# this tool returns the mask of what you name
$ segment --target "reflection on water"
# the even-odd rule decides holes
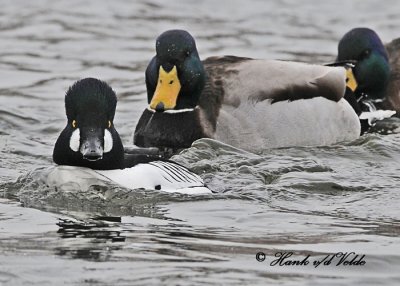
[[[399,212],[400,152],[399,119],[392,119],[385,123],[395,134],[368,134],[356,141],[328,147],[265,150],[262,154],[248,153],[211,140],[201,140],[174,158],[200,174],[216,194],[192,197],[183,195],[128,190],[112,185],[94,185],[82,190],[48,188],[43,177],[52,167],[51,155],[54,142],[65,124],[64,95],[67,88],[77,79],[90,76],[106,80],[119,95],[115,123],[125,145],[131,144],[134,126],[147,103],[143,72],[154,53],[154,40],[162,31],[172,28],[188,29],[196,38],[200,57],[229,54],[259,58],[273,58],[321,63],[334,60],[338,39],[351,28],[362,25],[376,29],[385,43],[399,36],[398,1],[359,0],[316,3],[312,0],[252,1],[184,1],[167,2],[158,0],[124,1],[58,1],[40,0],[29,3],[21,1],[3,1],[0,20],[0,174],[0,205],[0,285],[126,285],[141,284],[192,285],[196,284],[225,285],[305,284],[350,285],[356,284],[397,285],[399,280]],[[349,251],[365,255],[366,266],[358,267],[270,267],[269,263],[279,251],[293,251],[296,258],[322,259],[325,255]],[[267,256],[263,263],[256,261],[255,254],[261,251]]]
[[[65,219],[61,219],[57,224],[60,228],[58,231],[62,238],[74,238],[78,237],[99,239],[100,240],[105,239],[105,240],[109,239],[114,242],[117,241],[124,241],[125,237],[120,236],[120,231],[110,231],[106,228],[110,225],[104,223],[88,222],[84,221],[82,222]],[[120,217],[102,217],[103,219],[112,221],[121,222]],[[104,230],[101,228],[105,228]]]

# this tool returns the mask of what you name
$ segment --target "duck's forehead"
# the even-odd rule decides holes
[[[186,43],[178,41],[173,41],[169,40],[165,42],[161,42],[157,41],[156,52],[158,56],[168,56],[173,57],[173,56],[181,54],[183,51],[188,50],[188,46]]]
[[[195,47],[195,42],[193,38],[190,34],[186,33],[178,32],[180,33],[174,32],[166,32],[158,37],[156,44],[156,50],[157,54],[163,54],[167,53],[174,54],[183,50],[193,50]]]
[[[69,115],[72,117],[71,120],[76,119],[81,120],[79,121],[85,120],[85,121],[90,119],[94,120],[102,120],[111,116],[112,116],[112,108],[106,100],[97,98],[83,96],[67,104],[67,116]]]
[[[385,48],[380,38],[375,32],[371,31],[364,32],[360,31],[354,31],[356,32],[346,34],[342,39],[339,44],[338,49],[338,60],[345,60],[358,59],[363,52],[368,49],[373,52],[381,54],[385,58],[387,59],[387,53]]]
[[[108,111],[102,108],[97,108],[94,106],[78,106],[77,109],[77,115],[81,117],[86,117],[97,118],[101,117],[106,116],[107,112]]]
[[[371,48],[372,47],[377,46],[381,44],[381,41],[377,34],[373,32],[369,32],[365,34],[357,34],[354,38],[354,44],[356,44],[358,46],[367,48],[367,47]]]
[[[79,112],[87,112],[94,113],[98,112],[99,113],[104,112],[108,109],[107,106],[107,102],[104,97],[92,95],[86,97],[83,93],[81,96],[77,97],[75,101],[74,102],[74,108]]]
[[[373,31],[369,29],[365,29],[359,28],[361,29],[354,29],[344,35],[339,44],[339,51],[344,51],[348,50],[348,52],[356,50],[361,50],[361,49],[377,47],[382,46],[382,43],[378,35]]]

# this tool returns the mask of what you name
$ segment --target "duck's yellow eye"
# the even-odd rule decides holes
[[[73,120],[72,123],[72,127],[75,128],[77,127],[77,123],[76,120]]]
[[[112,125],[111,121],[109,119],[108,123],[108,127],[109,129]]]

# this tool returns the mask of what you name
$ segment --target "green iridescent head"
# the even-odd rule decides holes
[[[390,66],[388,60],[388,54],[380,38],[373,30],[366,28],[354,28],[343,36],[339,43],[337,60],[340,61],[353,60],[357,61],[356,65],[353,71],[358,83],[356,93],[363,93],[367,94],[374,99],[384,98],[385,89],[390,75]]]

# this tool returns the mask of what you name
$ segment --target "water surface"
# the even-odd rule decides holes
[[[331,62],[335,57],[337,42],[344,33],[355,26],[367,26],[376,30],[386,43],[399,36],[398,1],[268,1],[75,1],[56,1],[42,0],[30,3],[23,1],[2,1],[0,15],[0,194],[0,285],[196,285],[263,285],[267,283],[283,285],[398,285],[400,278],[400,213],[398,209],[400,198],[400,134],[369,134],[355,141],[324,147],[265,150],[262,154],[248,153],[211,140],[199,140],[193,147],[173,158],[199,173],[217,194],[192,197],[183,195],[128,190],[113,186],[95,186],[83,191],[48,188],[40,178],[53,166],[51,155],[54,142],[66,123],[63,100],[66,89],[79,78],[91,76],[107,81],[119,95],[115,124],[126,146],[131,144],[134,127],[146,103],[144,71],[154,52],[155,38],[165,30],[173,28],[187,29],[196,37],[200,57],[229,54],[261,58],[293,60],[321,63]],[[365,256],[364,266],[270,266],[276,252],[291,252],[298,260],[310,255],[310,262],[338,252],[353,252]],[[266,256],[264,263],[256,260],[257,252],[264,252]]]

